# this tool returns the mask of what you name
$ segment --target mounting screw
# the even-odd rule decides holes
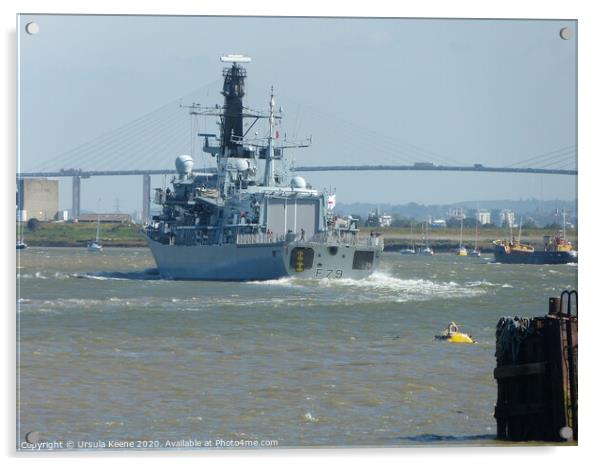
[[[566,440],[572,440],[573,438],[573,430],[570,426],[565,426],[561,428],[559,433],[561,437],[562,438]]]
[[[559,33],[561,38],[564,40],[568,40],[571,39],[572,35],[572,32],[570,28],[566,27],[565,27],[561,29]]]
[[[40,436],[39,432],[35,431],[31,431],[25,434],[25,439],[27,443],[31,444],[35,444],[39,442],[39,436]]]
[[[39,25],[37,22],[30,22],[26,24],[25,28],[26,32],[30,35],[33,35],[38,34],[39,30],[40,30]]]

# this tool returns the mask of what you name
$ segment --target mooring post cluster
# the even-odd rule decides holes
[[[578,336],[577,291],[563,291],[559,298],[553,296],[549,301],[549,310],[547,316],[530,318],[504,317],[499,320],[496,332],[496,354],[497,366],[494,371],[494,376],[497,381],[498,395],[494,414],[497,422],[497,438],[501,440],[522,441],[534,440],[543,441],[569,441],[578,439],[577,370]]]

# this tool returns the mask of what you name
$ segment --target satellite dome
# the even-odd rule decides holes
[[[180,155],[176,158],[175,163],[176,170],[179,175],[191,174],[194,162],[190,155]]]
[[[292,178],[291,183],[291,187],[294,188],[301,189],[305,189],[307,185],[306,181],[303,177],[297,176],[296,176]]]
[[[245,171],[249,169],[249,162],[245,159],[236,159],[235,163],[235,167],[237,171]]]

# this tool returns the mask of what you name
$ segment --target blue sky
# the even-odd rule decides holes
[[[170,168],[177,154],[190,151],[189,122],[183,109],[177,117],[178,99],[194,91],[194,99],[208,105],[222,102],[219,93],[223,53],[246,53],[254,59],[248,66],[248,106],[266,107],[270,85],[275,87],[277,103],[285,108],[284,132],[300,137],[313,135],[313,146],[292,153],[297,164],[407,163],[425,161],[504,166],[562,149],[570,155],[576,143],[576,25],[575,21],[477,20],[244,18],[77,16],[20,16],[20,54],[21,164],[24,171],[37,168],[71,168],[75,162],[86,168]],[[575,179],[557,176],[403,172],[375,173],[310,173],[307,177],[315,187],[336,187],[339,202],[430,203],[511,198],[575,199]],[[141,180],[137,178],[95,178],[83,181],[82,208],[96,210],[100,197],[102,210],[113,210],[117,198],[122,211],[140,210]],[[115,130],[168,103],[173,103],[144,120],[129,134]],[[61,207],[70,207],[70,179],[61,180]],[[23,34],[23,26],[33,19],[41,25],[38,35]],[[561,40],[559,30],[568,26],[574,31],[573,40]],[[83,144],[88,149],[79,157],[64,153]],[[194,153],[197,166],[209,163],[196,147]],[[109,134],[97,147],[85,144],[102,134]],[[541,164],[567,160],[552,156]],[[153,186],[161,186],[162,177],[153,177]],[[217,130],[209,120],[202,129]]]

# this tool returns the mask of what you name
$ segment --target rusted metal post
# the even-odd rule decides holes
[[[548,316],[529,318],[509,317],[500,319],[496,332],[496,354],[497,366],[493,373],[498,385],[498,397],[495,409],[498,439],[518,441],[533,440],[559,441],[577,439],[578,434],[577,399],[577,291],[562,292],[561,298],[550,298]]]

